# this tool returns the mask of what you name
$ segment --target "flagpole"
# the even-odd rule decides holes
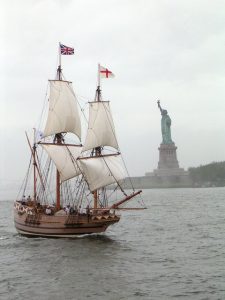
[[[100,89],[100,64],[98,62],[98,85]]]
[[[59,65],[57,71],[57,75],[58,79],[57,77],[58,80],[62,80],[61,75],[61,70],[62,72],[61,65],[61,46],[60,48],[61,43],[59,41]]]
[[[59,65],[61,69],[61,50],[60,45],[61,43],[59,41]]]

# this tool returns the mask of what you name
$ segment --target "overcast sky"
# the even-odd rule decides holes
[[[65,45],[75,47],[75,55],[62,57],[63,72],[67,80],[73,81],[75,91],[82,106],[86,107],[86,101],[94,99],[97,77],[97,64],[101,63],[115,74],[115,79],[105,80],[102,85],[104,100],[110,100],[120,147],[130,175],[142,175],[158,167],[158,148],[162,140],[160,125],[161,116],[157,104],[157,99],[161,100],[162,107],[167,109],[172,121],[172,138],[178,148],[177,153],[180,166],[186,169],[191,166],[197,166],[215,161],[225,161],[225,0],[207,0],[67,0],[0,0],[0,37],[1,41],[0,56],[1,60],[0,77],[0,160],[1,166],[0,181],[17,181],[24,178],[30,154],[26,141],[24,131],[31,131],[38,123],[45,98],[48,79],[54,79],[57,66],[59,40]]]

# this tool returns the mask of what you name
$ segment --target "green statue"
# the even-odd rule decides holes
[[[161,120],[161,124],[162,140],[162,144],[173,144],[173,142],[171,138],[171,128],[170,130],[171,124],[171,120],[168,114],[167,115],[167,110],[161,108],[160,102],[158,99],[157,103],[160,110],[162,116]]]

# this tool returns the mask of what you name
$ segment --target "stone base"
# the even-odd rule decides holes
[[[159,176],[163,177],[174,176],[183,176],[188,175],[188,172],[186,171],[182,168],[170,168],[172,169],[166,168],[162,168],[160,169],[156,169],[152,171],[154,172],[149,172],[145,173],[145,176]]]
[[[145,176],[154,176],[163,177],[165,181],[166,177],[174,176],[188,176],[188,172],[184,171],[184,169],[179,167],[179,165],[176,152],[177,148],[174,143],[172,144],[161,144],[159,148],[158,147],[159,153],[159,157],[158,168],[153,171],[153,173],[146,173]]]
[[[159,148],[158,147],[159,152],[159,156],[158,169],[165,169],[163,170],[170,169],[179,169],[179,165],[178,163],[177,156],[176,152],[177,148],[174,143],[172,144],[161,144]]]
[[[192,183],[190,178],[188,172],[184,171],[183,175],[179,175],[161,176],[154,175],[154,173],[149,173],[148,172],[149,176],[145,176],[126,178],[122,185],[123,188],[130,189],[133,187],[136,189],[141,189],[162,188],[183,188],[192,187]],[[132,187],[130,181],[130,179],[132,182]]]

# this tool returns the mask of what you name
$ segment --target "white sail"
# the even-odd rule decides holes
[[[41,145],[46,151],[53,161],[56,166],[56,167],[60,174],[61,181],[64,181],[79,175],[80,174],[81,174],[79,167],[77,165],[76,160],[79,155],[80,155],[82,147],[78,146],[71,146],[52,144],[41,144]]]
[[[66,132],[70,132],[76,134],[80,140],[81,136],[81,126],[80,117],[78,112],[77,101],[72,87],[72,83],[67,81],[50,80],[50,90],[49,109],[48,116],[45,128],[43,137],[44,137],[58,133]]]
[[[97,189],[116,182],[126,177],[126,172],[122,162],[121,155],[109,155],[111,156],[94,157],[86,159],[80,159],[79,162],[82,170],[89,185],[90,190],[93,191]]]
[[[109,103],[108,101],[103,101],[97,102],[89,102],[89,121],[87,134],[85,142],[83,148],[83,152],[100,146],[110,146],[116,149],[119,149],[115,133],[115,130],[111,113]]]

